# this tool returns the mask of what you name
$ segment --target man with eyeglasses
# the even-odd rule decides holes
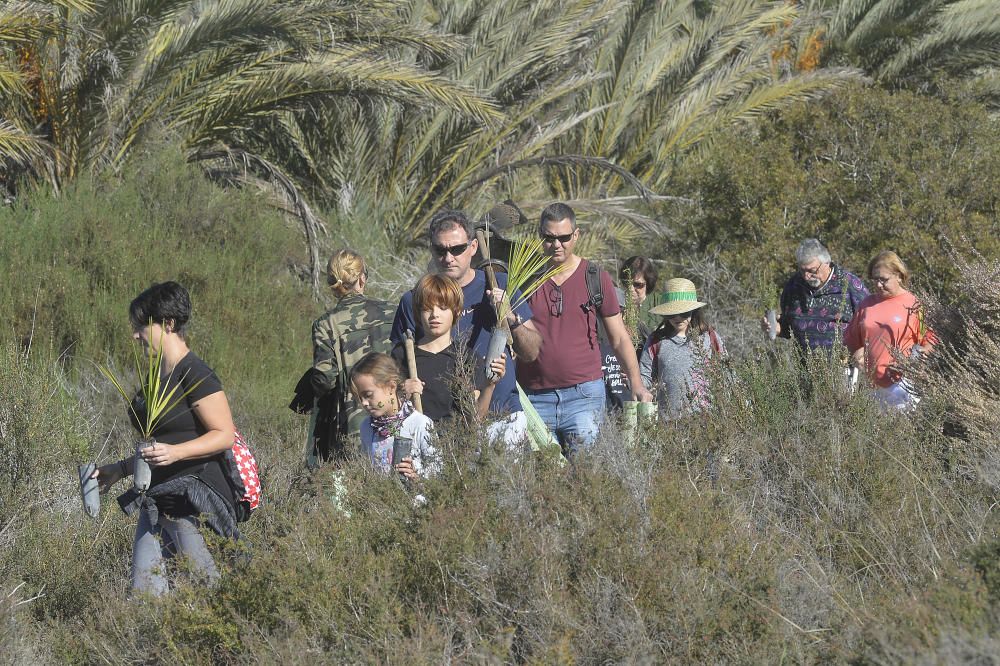
[[[589,262],[573,253],[579,235],[574,210],[564,203],[552,203],[542,211],[539,230],[550,267],[564,266],[562,271],[547,281],[528,299],[543,343],[537,358],[517,363],[517,377],[536,410],[568,454],[590,446],[594,441],[605,411],[606,398],[597,321],[602,319],[609,340],[629,382],[630,395],[633,400],[652,401],[652,396],[642,384],[634,347],[622,319],[620,305],[610,274],[599,270],[604,302],[598,307],[593,304],[586,280]]]
[[[816,238],[802,240],[795,253],[798,271],[788,280],[781,295],[777,334],[782,337],[794,339],[803,351],[821,350],[829,352],[836,342],[843,340],[844,334],[860,303],[869,293],[860,278],[833,263],[829,251]],[[765,317],[761,327],[767,332],[768,324]]]
[[[445,275],[457,281],[463,292],[463,310],[456,323],[455,339],[467,338],[468,350],[479,360],[487,354],[492,331],[498,321],[493,302],[499,301],[506,286],[506,273],[496,273],[498,293],[490,293],[484,271],[471,268],[478,249],[473,223],[462,211],[444,209],[433,216],[429,228],[433,267],[438,274]],[[490,404],[490,414],[501,418],[488,427],[487,434],[492,439],[501,437],[511,450],[517,450],[527,439],[527,421],[521,405],[516,383],[515,360],[508,352],[505,374],[495,388]],[[518,362],[536,358],[542,340],[532,321],[532,308],[524,302],[507,317],[512,336],[512,347]],[[418,340],[422,334],[413,311],[413,291],[406,291],[398,305],[390,338],[395,343],[402,342],[409,329]],[[513,302],[520,300],[519,293],[510,295]]]

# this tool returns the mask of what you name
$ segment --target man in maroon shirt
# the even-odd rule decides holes
[[[539,230],[550,267],[563,266],[563,270],[534,293],[529,300],[535,325],[542,337],[541,350],[534,361],[518,361],[516,377],[545,423],[556,435],[564,449],[571,453],[580,446],[589,447],[594,441],[605,410],[605,391],[598,334],[598,316],[603,320],[609,340],[629,381],[633,400],[652,401],[652,395],[645,389],[640,377],[635,351],[620,314],[620,306],[610,274],[599,270],[604,302],[599,308],[593,307],[586,281],[588,261],[574,254],[573,250],[579,237],[574,211],[564,203],[552,203],[542,211]]]

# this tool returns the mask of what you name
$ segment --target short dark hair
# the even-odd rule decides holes
[[[625,281],[627,272],[631,277],[631,279],[641,275],[645,281],[647,293],[651,293],[655,289],[658,278],[658,272],[650,259],[640,256],[633,256],[624,260],[619,271],[619,279]]]
[[[153,285],[141,293],[129,305],[129,317],[131,325],[136,329],[149,325],[150,322],[161,325],[168,321],[173,320],[174,331],[182,336],[191,315],[192,305],[188,291],[178,283],[171,280]]]
[[[547,222],[558,222],[564,219],[569,219],[573,230],[577,229],[575,213],[571,207],[564,203],[560,202],[555,202],[546,206],[541,213],[539,225],[539,231],[542,232]]]
[[[450,229],[456,227],[463,229],[466,233],[468,240],[472,241],[475,237],[474,228],[472,222],[464,212],[452,209],[441,209],[434,214],[431,219],[429,225],[429,239],[433,242],[434,237],[439,233]]]

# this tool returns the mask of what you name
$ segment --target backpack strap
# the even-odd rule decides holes
[[[589,297],[584,309],[595,312],[598,344],[610,342],[600,311],[604,301],[603,287],[601,277],[601,269],[595,264],[586,259],[582,259],[585,263],[585,280]]]
[[[594,310],[599,315],[600,308],[603,306],[604,298],[603,287],[601,279],[601,269],[595,264],[585,259],[586,267],[585,279],[589,295],[587,307]]]

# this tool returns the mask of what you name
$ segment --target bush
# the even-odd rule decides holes
[[[1000,126],[982,106],[969,102],[946,102],[910,93],[855,86],[819,102],[796,106],[760,123],[716,138],[705,155],[677,166],[674,192],[698,199],[698,207],[679,205],[660,211],[671,232],[652,256],[666,259],[670,270],[690,277],[706,290],[717,317],[728,324],[723,330],[732,338],[760,337],[754,332],[762,310],[775,300],[782,284],[794,269],[794,249],[802,238],[817,237],[828,245],[836,261],[861,276],[871,256],[884,249],[894,249],[914,271],[918,285],[954,296],[960,271],[951,260],[945,238],[965,239],[988,258],[1000,255],[1000,194],[994,184],[1000,179]]]
[[[79,456],[95,456],[111,432],[106,460],[127,451],[130,440],[113,425],[121,410],[82,360],[121,347],[125,303],[137,291],[123,276],[100,317],[80,297],[65,300],[68,321],[104,324],[75,326],[45,313],[29,353],[21,342],[27,320],[20,318],[0,357],[0,412],[0,655],[63,663],[140,663],[538,661],[731,663],[843,661],[882,663],[932,654],[944,661],[990,654],[995,636],[997,532],[992,513],[996,492],[986,428],[968,426],[968,445],[944,432],[963,412],[927,377],[927,396],[916,415],[880,414],[864,391],[852,396],[843,390],[839,365],[817,356],[803,365],[786,345],[735,359],[713,376],[714,404],[703,415],[645,428],[637,446],[626,445],[616,423],[606,427],[596,447],[566,467],[530,456],[518,461],[491,448],[477,431],[442,431],[445,471],[422,488],[430,503],[418,508],[396,480],[380,478],[363,459],[308,474],[301,467],[305,422],[284,409],[286,393],[309,355],[305,332],[315,311],[283,264],[278,222],[255,235],[232,234],[214,264],[165,217],[157,233],[191,256],[179,270],[202,280],[194,302],[207,304],[195,345],[221,372],[264,470],[265,500],[237,546],[211,541],[225,574],[217,591],[180,584],[167,599],[130,601],[126,596],[132,521],[107,497],[98,521],[82,517],[73,466]],[[93,261],[81,255],[53,270],[71,293],[91,280]],[[954,330],[968,316],[984,320],[995,304],[979,290],[953,316]],[[201,194],[219,197],[218,229],[235,229],[248,215],[210,187]],[[986,358],[945,370],[959,379],[960,366],[983,394],[993,389]],[[30,257],[39,237],[27,233],[13,243],[18,257],[43,275],[51,267]],[[346,514],[332,506],[337,473],[347,489]],[[76,357],[68,359],[57,342],[65,333],[76,335]],[[261,258],[244,280],[234,277],[256,252]],[[3,296],[11,303],[27,299],[8,286]],[[286,328],[302,333],[296,343],[277,333]],[[142,250],[121,240],[122,258]],[[244,337],[228,317],[256,330]],[[236,301],[238,313],[215,315]],[[220,273],[217,293],[206,280]]]

